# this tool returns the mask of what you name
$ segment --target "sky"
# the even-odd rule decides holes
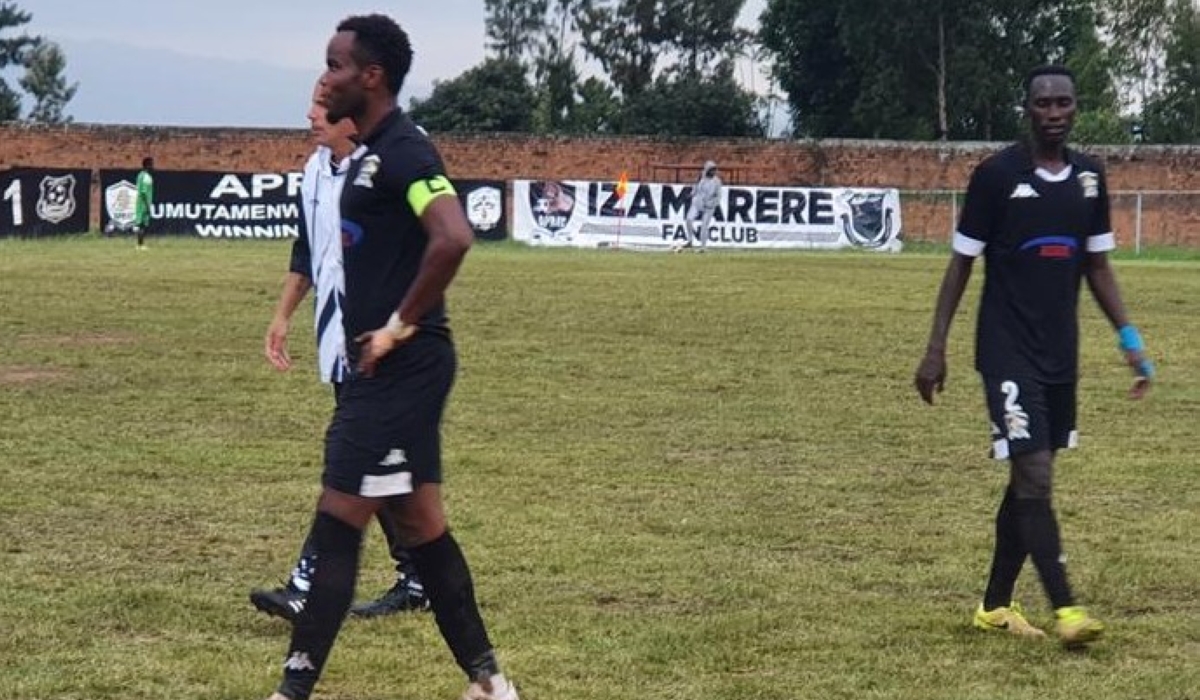
[[[307,127],[305,116],[313,84],[323,69],[325,46],[337,23],[348,15],[381,12],[393,16],[409,34],[415,51],[413,66],[399,100],[406,107],[411,97],[427,97],[435,81],[452,79],[484,59],[484,0],[396,0],[384,6],[334,0],[15,0],[17,6],[33,16],[23,30],[61,44],[67,60],[66,78],[80,87],[65,111],[79,123],[252,127]],[[767,0],[747,0],[739,25],[754,28]],[[765,77],[745,62],[738,69],[743,83],[755,91],[765,85]],[[16,77],[11,70],[4,75],[13,86]]]

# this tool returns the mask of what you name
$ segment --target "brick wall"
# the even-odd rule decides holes
[[[775,185],[872,186],[897,187],[903,190],[962,190],[974,164],[1004,144],[980,143],[926,143],[879,141],[794,141],[646,138],[576,138],[517,135],[436,135],[435,139],[453,177],[507,179],[615,179],[625,170],[634,181],[691,182],[706,159],[720,163],[728,183]],[[0,125],[0,169],[16,166],[107,168],[137,168],[144,155],[153,155],[160,169],[275,171],[300,169],[311,147],[306,130],[73,125],[68,126]],[[1088,151],[1106,161],[1111,190],[1200,192],[1200,146],[1089,147]],[[1142,243],[1200,246],[1200,194],[1142,197]],[[949,197],[905,197],[903,214],[908,237],[943,240],[950,229],[954,211]],[[1132,241],[1137,203],[1133,195],[1114,198],[1114,224],[1123,243]],[[98,191],[93,192],[93,211],[98,212]]]

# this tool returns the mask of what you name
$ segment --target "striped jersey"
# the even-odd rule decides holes
[[[315,293],[315,312],[314,323],[320,379],[324,382],[340,383],[349,377],[342,309],[345,302],[345,281],[343,267],[339,202],[348,159],[335,164],[329,147],[319,146],[306,163],[301,182],[302,230],[293,247],[290,270],[311,280]]]

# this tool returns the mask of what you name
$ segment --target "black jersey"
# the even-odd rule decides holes
[[[381,122],[354,153],[341,194],[341,223],[346,292],[343,318],[349,355],[357,363],[358,347],[352,340],[363,333],[383,327],[397,308],[417,275],[427,244],[427,235],[420,222],[419,211],[439,189],[449,187],[440,155],[423,131],[397,108]],[[449,334],[443,301],[417,321],[423,333]]]
[[[986,266],[976,337],[976,369],[987,376],[1023,376],[1049,383],[1065,383],[1077,380],[1078,350],[1078,300],[1086,253],[1106,251],[1116,247],[1110,224],[1108,192],[1102,166],[1092,158],[1070,150],[1066,151],[1067,169],[1054,175],[1035,168],[1028,147],[1018,143],[986,159],[973,171],[953,247],[956,252],[971,256],[984,255]]]

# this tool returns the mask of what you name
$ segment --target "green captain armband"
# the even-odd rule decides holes
[[[424,211],[435,198],[442,195],[456,195],[456,191],[448,178],[443,175],[437,175],[432,177],[414,181],[407,190],[407,201],[418,218],[422,216]]]

